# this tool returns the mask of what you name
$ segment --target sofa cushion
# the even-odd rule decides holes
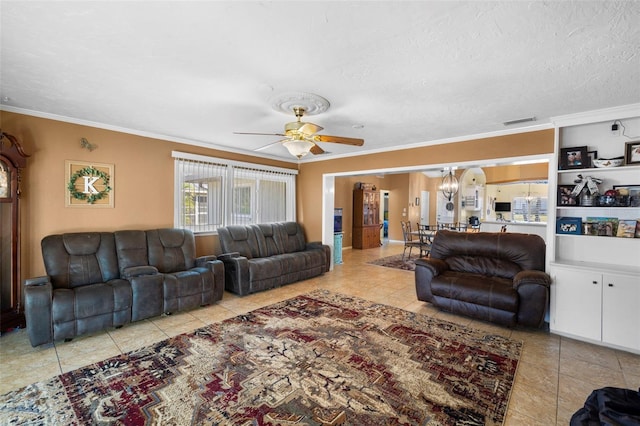
[[[115,279],[107,283],[101,283],[69,289],[58,289],[53,291],[52,304],[52,324],[55,340],[70,338],[86,333],[98,331],[108,327],[122,325],[131,322],[132,293],[128,280]]]
[[[250,277],[251,281],[269,279],[279,277],[283,274],[283,264],[279,255],[267,258],[261,258],[251,259],[249,262],[249,267]]]
[[[511,279],[522,270],[517,264],[505,259],[494,258],[479,256],[452,256],[445,259],[450,269],[454,271],[474,273],[489,276],[495,276]]]
[[[195,240],[193,234],[184,230],[175,228],[167,228],[146,231],[149,261],[150,265],[154,266],[162,273],[170,273],[192,269],[195,265]]]
[[[241,256],[245,257],[249,259],[260,257],[259,249],[254,228],[249,226],[235,225],[218,228],[218,232],[221,248],[223,253],[237,253]]]
[[[278,255],[284,253],[282,245],[281,234],[278,224],[274,223],[264,224],[251,225],[251,227],[255,233],[256,240],[258,244],[259,254],[260,257],[266,257]]]
[[[71,233],[46,236],[41,243],[46,272],[51,278],[53,288],[74,288],[80,286],[105,282],[119,277],[119,272],[113,233],[82,232],[84,233]]]
[[[149,265],[148,258],[147,239],[145,231],[139,230],[127,230],[123,231],[118,231],[114,232],[114,236],[118,260],[121,276],[125,275],[124,271],[130,268]]]
[[[464,272],[447,271],[433,279],[431,283],[431,291],[433,295],[449,299],[454,299],[478,305],[490,307],[511,312],[517,312],[518,308],[518,296],[517,291],[513,288],[513,284],[512,280],[498,277],[490,277]]]
[[[324,267],[326,263],[326,255],[323,249],[310,249],[302,252],[298,252],[292,255],[302,260],[302,267],[299,269],[304,270],[311,269],[319,267]]]
[[[296,222],[283,222],[278,224],[280,229],[283,251],[285,253],[291,253],[305,250],[306,242],[302,228],[300,224]]]

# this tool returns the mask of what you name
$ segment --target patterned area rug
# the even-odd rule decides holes
[[[387,267],[406,270],[411,271],[415,271],[415,260],[419,258],[419,256],[413,253],[410,258],[408,255],[406,255],[403,262],[402,254],[394,255],[377,259],[367,263],[371,264]]]
[[[0,424],[123,424],[301,425],[500,425],[503,421],[521,349],[519,342],[395,308],[321,290],[317,290],[156,344],[124,355],[118,356],[0,396]]]

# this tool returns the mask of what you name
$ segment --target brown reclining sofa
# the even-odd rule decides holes
[[[550,277],[545,272],[545,241],[538,235],[511,233],[471,233],[442,230],[434,236],[430,257],[416,260],[415,281],[418,300],[429,302],[443,310],[508,326],[520,325],[539,328],[544,322],[549,297]]]

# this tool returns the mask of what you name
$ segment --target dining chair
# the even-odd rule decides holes
[[[401,221],[403,235],[404,241],[404,248],[403,252],[402,261],[404,261],[405,255],[407,248],[409,249],[409,259],[411,255],[411,252],[414,247],[419,249],[422,255],[422,244],[419,237],[417,240],[414,240],[411,228],[411,224],[409,221],[405,222],[406,221]]]
[[[428,225],[424,225],[419,227],[418,234],[420,243],[420,257],[426,257],[430,254],[432,242],[432,238],[435,234],[436,231],[430,230]]]

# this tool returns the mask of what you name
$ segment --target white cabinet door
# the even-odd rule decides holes
[[[613,274],[603,274],[602,337],[603,342],[640,350],[640,280],[636,277]]]
[[[597,341],[601,341],[602,275],[592,272],[573,269],[553,267],[550,270],[555,288],[554,316],[551,320],[551,327],[553,331],[574,335]]]

